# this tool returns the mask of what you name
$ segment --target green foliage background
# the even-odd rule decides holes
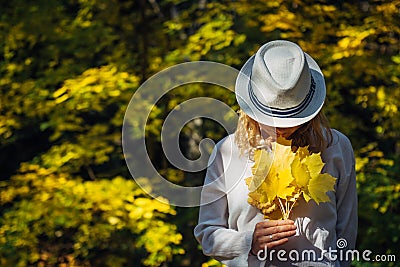
[[[353,144],[357,158],[357,177],[359,197],[359,223],[358,250],[369,249],[376,254],[393,254],[400,260],[400,183],[399,179],[400,73],[400,1],[312,1],[306,0],[284,1],[241,0],[237,1],[141,0],[50,0],[26,1],[10,0],[1,2],[0,23],[0,186],[1,215],[0,224],[0,266],[219,266],[216,262],[203,256],[192,234],[197,218],[197,208],[176,208],[149,197],[132,180],[124,162],[121,145],[121,129],[124,113],[131,97],[143,81],[166,67],[186,61],[205,60],[220,62],[239,69],[248,57],[263,43],[280,38],[297,42],[318,61],[326,77],[328,97],[325,109],[332,126],[348,135]],[[184,173],[170,166],[160,150],[160,131],[163,120],[176,105],[191,97],[206,96],[222,100],[236,110],[235,96],[221,88],[209,88],[193,85],[176,89],[156,104],[146,126],[149,153],[159,171],[172,181],[184,185],[201,184],[204,173]],[[198,150],[190,144],[208,136],[216,141],[226,133],[210,121],[204,121],[201,127],[189,123],[182,131],[182,147],[185,155],[198,157]],[[354,266],[366,266],[366,262],[355,262]],[[399,266],[394,261],[384,266]],[[367,263],[374,267],[384,263]]]

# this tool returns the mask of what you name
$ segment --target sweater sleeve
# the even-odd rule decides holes
[[[358,204],[356,184],[355,161],[353,150],[350,142],[347,137],[339,133],[339,149],[341,156],[338,160],[339,175],[339,179],[336,186],[336,199],[337,215],[336,232],[338,249],[347,250],[353,250],[355,247],[358,225],[357,205]],[[342,261],[339,266],[349,266],[350,262]],[[342,242],[344,238],[345,242]]]
[[[251,247],[252,237],[252,231],[239,232],[233,229],[229,229],[228,220],[229,215],[227,197],[225,189],[225,180],[223,162],[222,157],[217,145],[209,159],[212,159],[207,170],[206,176],[201,196],[201,202],[198,225],[194,228],[194,234],[199,243],[202,245],[203,253],[216,259],[223,262],[229,259],[229,266],[243,266],[243,263],[247,261],[248,254]]]

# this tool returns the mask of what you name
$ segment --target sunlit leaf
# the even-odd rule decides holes
[[[308,187],[309,193],[312,199],[318,204],[321,202],[326,202],[330,201],[329,197],[326,193],[334,190],[334,186],[336,181],[337,180],[330,175],[326,173],[325,173],[317,175],[310,180]]]
[[[253,176],[245,179],[249,189],[249,198],[248,203],[260,209],[266,218],[277,218],[276,211],[280,210],[282,219],[287,219],[292,209],[296,204],[299,197],[303,196],[306,202],[313,200],[318,204],[321,202],[326,202],[330,200],[326,192],[333,191],[336,179],[327,173],[321,174],[324,164],[319,153],[310,153],[307,148],[298,148],[296,152],[292,152],[291,141],[280,139],[272,144],[272,152],[264,149],[257,150],[254,154],[254,164],[252,170]],[[260,185],[256,187],[252,184],[255,178]],[[265,168],[269,166],[269,170],[266,174]]]

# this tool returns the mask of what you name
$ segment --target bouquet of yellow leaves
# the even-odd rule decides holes
[[[327,173],[321,173],[324,164],[319,153],[310,153],[307,147],[301,147],[294,153],[291,148],[291,141],[284,139],[279,139],[271,144],[271,150],[263,149],[257,149],[254,154],[254,159],[255,163],[252,169],[253,176],[245,179],[249,189],[249,194],[248,203],[260,209],[266,219],[288,219],[289,215],[301,195],[307,203],[313,199],[317,204],[330,201],[327,191],[334,191],[334,187],[336,179]]]

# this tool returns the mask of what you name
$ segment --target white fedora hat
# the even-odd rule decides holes
[[[243,66],[237,78],[235,88],[235,92],[238,103],[242,110],[253,119],[263,124],[278,127],[291,127],[303,124],[316,116],[323,106],[326,94],[326,88],[323,75],[317,63],[296,44],[285,40],[278,40],[264,44]]]

